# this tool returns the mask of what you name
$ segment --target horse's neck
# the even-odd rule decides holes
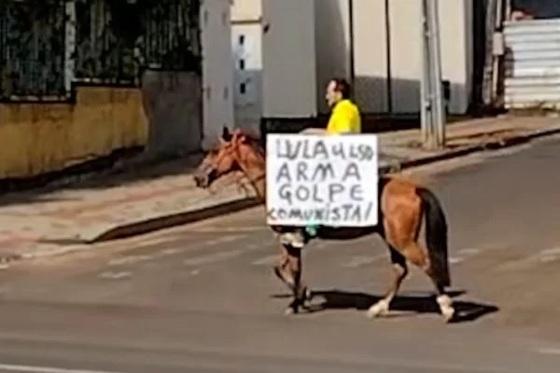
[[[264,203],[266,199],[266,162],[264,157],[259,156],[255,156],[255,159],[252,159],[248,162],[242,168],[245,175],[249,180],[255,191],[259,200]]]

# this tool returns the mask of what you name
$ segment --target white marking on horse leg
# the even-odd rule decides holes
[[[389,301],[385,299],[382,299],[372,306],[371,306],[367,312],[367,317],[372,318],[373,318],[386,315],[389,311]]]
[[[451,298],[447,295],[441,295],[437,297],[437,302],[440,308],[441,312],[444,317],[446,321],[450,321],[453,317],[455,312],[455,310],[452,306],[452,302]]]

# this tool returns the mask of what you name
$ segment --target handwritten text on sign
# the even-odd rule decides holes
[[[360,227],[377,225],[378,215],[378,171],[377,136],[364,134],[339,136],[292,134],[269,134],[267,139],[267,222],[271,225],[282,225],[305,226],[311,224],[330,226]]]

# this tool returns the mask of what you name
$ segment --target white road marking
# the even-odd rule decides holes
[[[541,254],[545,256],[550,255],[560,255],[560,248],[553,248],[549,249],[543,250],[542,249]]]
[[[480,249],[474,248],[465,248],[460,250],[459,251],[459,252],[465,255],[475,255],[479,253],[480,253]]]
[[[247,237],[247,235],[231,235],[227,236],[221,237],[211,240],[205,241],[201,243],[204,246],[215,246],[220,244],[227,243],[235,241],[239,239],[242,239]]]
[[[481,249],[475,248],[466,248],[458,250],[458,256],[450,257],[449,260],[450,264],[458,264],[463,262],[469,258],[478,254],[481,252]]]
[[[235,233],[244,232],[255,232],[269,230],[269,228],[265,226],[260,227],[202,227],[194,229],[193,228],[193,232],[202,233],[210,233],[231,232],[237,232]]]
[[[141,262],[148,261],[154,258],[153,256],[145,255],[131,255],[133,256],[128,256],[126,257],[113,259],[109,262],[109,266],[115,266],[129,264],[133,264]]]
[[[173,255],[178,254],[184,251],[183,249],[173,248],[168,248],[152,255],[133,255],[114,259],[109,262],[109,266],[118,266],[135,264]],[[202,242],[200,245],[206,247],[217,246],[217,245],[235,241],[241,239],[248,237],[245,235],[229,235]],[[208,256],[200,256],[200,257],[204,263]],[[258,245],[251,245],[250,249],[256,249]],[[212,254],[219,257],[224,254]],[[190,260],[186,260],[187,265]],[[192,261],[196,262],[196,258]],[[210,262],[214,262],[212,259]]]
[[[102,371],[98,371],[75,369],[70,369],[50,367],[29,366],[23,365],[0,364],[0,370],[12,372],[40,373],[119,373],[117,372]]]
[[[132,276],[132,272],[104,272],[99,275],[100,278],[105,279],[111,279],[115,280],[128,278]]]
[[[560,259],[560,257],[555,255],[548,255],[541,257],[540,260],[543,263],[548,263],[553,262],[559,259]]]
[[[516,270],[525,268],[540,264],[541,263],[550,263],[555,261],[560,260],[560,248],[553,248],[549,249],[542,250],[536,254],[524,257],[510,262],[503,265],[498,268],[501,270]]]
[[[353,256],[349,262],[342,264],[343,267],[350,268],[357,268],[361,266],[368,265],[369,265],[380,259],[384,259],[388,256],[384,255],[378,255],[374,256]]]
[[[458,264],[464,261],[466,259],[462,257],[450,257],[449,259],[449,263],[452,264]]]
[[[232,251],[220,252],[203,256],[196,257],[184,260],[183,263],[188,266],[198,266],[206,264],[210,264],[218,262],[223,261],[237,257],[245,253],[245,251],[241,250],[230,250]]]
[[[263,265],[271,265],[275,264],[278,260],[279,256],[277,255],[269,255],[256,260],[252,262],[252,265],[260,266]]]
[[[538,353],[548,355],[560,355],[560,348],[540,348],[536,350]]]

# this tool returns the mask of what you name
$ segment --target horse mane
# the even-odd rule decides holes
[[[249,134],[241,130],[239,130],[238,134],[244,136],[245,140],[245,144],[250,146],[255,152],[264,158],[266,153],[264,149],[261,145],[261,140],[255,136],[251,134]]]

